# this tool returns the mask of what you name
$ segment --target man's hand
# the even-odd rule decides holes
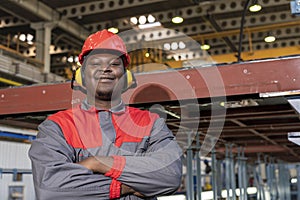
[[[114,159],[112,158],[114,157],[96,156],[91,156],[86,159],[79,162],[76,164],[79,164],[94,172],[104,174],[110,170],[113,164]],[[141,193],[137,192],[129,186],[122,184],[121,187],[121,195],[125,195],[132,194],[141,198],[145,197]]]
[[[145,196],[138,192],[137,192],[130,187],[124,184],[122,184],[121,187],[121,196],[124,195],[132,194],[141,198],[145,197]]]
[[[112,158],[114,157],[96,156],[91,156],[84,160],[77,163],[85,167],[94,172],[95,172],[99,173],[104,174],[110,170],[113,164],[114,159]]]

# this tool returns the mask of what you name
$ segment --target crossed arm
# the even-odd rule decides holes
[[[34,180],[38,199],[52,199],[56,197],[67,199],[79,199],[83,197],[86,199],[109,199],[111,183],[114,178],[107,174],[119,160],[116,156],[121,158],[126,161],[121,174],[117,179],[121,184],[120,195],[134,195],[140,197],[144,197],[160,195],[171,193],[175,191],[179,185],[181,177],[181,150],[173,139],[172,133],[159,121],[159,127],[151,137],[149,148],[147,153],[142,156],[125,155],[107,156],[93,156],[74,164],[74,149],[67,144],[58,126],[53,121],[45,121],[40,127],[38,138],[33,144],[29,154],[32,160]]]

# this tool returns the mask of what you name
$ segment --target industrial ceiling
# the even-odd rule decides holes
[[[242,43],[240,45],[240,30],[244,7],[247,1],[223,0],[104,0],[100,1],[84,0],[63,1],[59,0],[2,0],[0,6],[0,32],[2,52],[14,58],[22,59],[39,67],[43,65],[42,61],[36,60],[36,45],[44,42],[37,39],[35,30],[37,26],[51,26],[51,33],[50,68],[52,73],[64,77],[59,81],[68,79],[68,72],[74,63],[66,61],[70,57],[75,57],[80,51],[85,38],[91,33],[104,28],[117,27],[129,45],[137,45],[141,49],[150,48],[153,44],[161,46],[156,48],[164,49],[159,60],[167,61],[180,60],[184,63],[188,60],[199,60],[197,45],[186,49],[166,51],[163,45],[178,40],[178,33],[199,44],[207,43],[212,47],[205,52],[211,57],[210,63],[234,62],[238,61],[239,53],[244,52],[241,56],[241,61],[252,59],[271,58],[299,54],[300,36],[300,17],[291,14],[290,0],[258,0],[262,7],[261,11],[252,14],[246,9]],[[231,69],[228,77],[232,77],[232,82],[226,86],[234,88],[250,88],[248,92],[226,93],[226,101],[212,100],[210,95],[196,97],[197,104],[193,104],[189,101],[180,102],[172,100],[157,98],[163,93],[155,92],[158,88],[150,89],[149,93],[145,92],[140,95],[140,101],[132,102],[134,106],[146,109],[151,109],[152,102],[161,104],[163,108],[153,108],[154,111],[166,114],[168,126],[177,134],[177,139],[186,148],[188,131],[178,132],[179,128],[200,133],[202,142],[212,122],[216,124],[210,130],[214,131],[222,129],[222,133],[216,146],[220,156],[224,155],[225,144],[232,144],[234,148],[241,147],[246,147],[246,155],[255,160],[258,154],[265,154],[271,157],[291,162],[300,162],[299,151],[299,146],[289,141],[286,135],[290,132],[298,132],[300,128],[299,115],[289,103],[285,94],[268,98],[264,98],[260,95],[267,92],[298,91],[298,79],[292,75],[298,75],[299,57],[294,62],[270,64],[271,68],[259,71],[266,63],[259,64],[252,69],[252,64],[242,65],[238,67],[233,64],[228,67],[223,63],[220,69]],[[0,98],[1,105],[0,123],[26,128],[36,129],[38,124],[49,114],[66,107],[48,110],[30,110],[22,112],[20,109],[32,107],[16,99],[28,102],[24,99],[30,96],[36,98],[46,98],[59,97],[60,92],[68,91],[65,86],[54,91],[48,91],[48,86],[32,86],[21,88],[6,88],[9,83],[1,83]],[[141,30],[131,21],[131,17],[147,16],[151,14],[161,24],[161,28]],[[6,79],[27,85],[37,83],[48,82],[41,79],[29,80],[21,76],[17,76],[1,71],[0,75]],[[225,126],[218,126],[219,118],[211,119],[211,112],[215,102],[218,108],[226,108],[226,115],[223,121]],[[181,15],[185,20],[180,24],[175,24],[170,21],[174,15]],[[276,36],[276,41],[269,43],[264,42],[264,37],[271,33]],[[33,36],[30,42],[17,39],[23,34],[29,34]],[[164,73],[141,74],[136,77],[145,77],[157,74],[163,79]],[[184,66],[183,73],[190,73],[191,67],[188,62]],[[20,111],[9,114],[4,112],[4,108],[11,108]],[[293,67],[288,74],[283,67],[289,66]],[[195,88],[200,91],[201,87],[196,84],[198,80],[194,80]],[[257,70],[254,78],[250,76],[252,70]],[[180,83],[171,79],[175,86],[180,87]],[[176,59],[168,56],[174,56],[178,53],[182,56]],[[144,96],[155,98],[149,102]],[[259,83],[264,90],[257,91]],[[144,67],[140,69],[135,72],[143,72]],[[10,64],[17,70],[15,63]],[[291,85],[285,88],[281,84]],[[195,113],[195,108],[202,111]],[[202,116],[195,117],[200,112]],[[13,105],[18,102],[20,106]],[[48,92],[53,96],[47,96]]]

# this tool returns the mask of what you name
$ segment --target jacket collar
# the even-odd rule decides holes
[[[86,99],[82,101],[81,108],[82,109],[86,111],[92,112],[96,112],[107,111],[117,114],[122,113],[124,113],[126,108],[125,105],[121,99],[121,102],[119,104],[107,110],[107,109],[100,108],[96,108],[95,106],[88,104],[87,99]]]

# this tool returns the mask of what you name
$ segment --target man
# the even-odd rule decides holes
[[[67,200],[82,199],[86,200],[93,199],[156,199],[155,196],[173,193],[180,186],[182,172],[181,157],[182,153],[171,132],[167,127],[164,121],[155,114],[130,107],[124,105],[120,95],[130,87],[132,76],[126,69],[130,61],[125,45],[120,37],[106,30],[102,30],[89,36],[83,46],[79,59],[82,66],[78,76],[77,82],[81,82],[86,92],[86,98],[81,105],[65,111],[61,111],[47,118],[39,127],[39,132],[37,138],[32,144],[29,154],[32,161],[34,184],[38,200],[59,199]]]

